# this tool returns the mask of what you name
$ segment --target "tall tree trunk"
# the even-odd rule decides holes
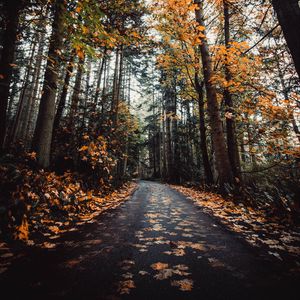
[[[26,146],[30,145],[31,134],[34,127],[35,118],[37,105],[36,104],[40,91],[40,76],[42,69],[43,62],[44,58],[43,57],[45,45],[45,41],[44,40],[45,36],[45,32],[40,33],[39,42],[39,46],[36,61],[35,69],[33,77],[33,87],[28,104],[28,112],[24,113],[26,114],[26,118],[24,122],[24,131],[22,134],[23,138],[26,142]]]
[[[245,148],[245,134],[243,131],[240,138],[240,147],[241,159],[244,164],[246,163],[246,156],[247,156]]]
[[[95,103],[98,104],[100,93],[101,84],[102,80],[102,75],[104,71],[105,73],[106,57],[106,50],[105,48],[102,59],[99,65],[99,68],[97,76],[98,77],[96,86]]]
[[[116,129],[118,122],[119,109],[121,90],[123,78],[123,65],[124,55],[123,46],[121,46],[119,52],[119,62],[117,70],[116,81],[116,83],[114,95],[114,106],[113,121],[113,125]]]
[[[157,160],[156,158],[157,164],[157,169],[156,176],[158,179],[161,175],[161,132],[160,131],[156,132],[155,138],[156,140],[156,153],[155,153]]]
[[[72,130],[75,130],[74,125],[75,116],[76,116],[78,110],[78,106],[80,98],[81,89],[82,81],[83,70],[84,64],[84,58],[80,58],[78,63],[78,67],[76,76],[74,88],[71,100],[71,108],[69,114],[69,125]]]
[[[131,75],[132,77],[131,65],[129,61],[128,76],[128,81],[127,96],[127,101],[130,108],[131,102]]]
[[[113,81],[112,101],[111,106],[111,110],[113,125],[115,127],[117,120],[116,113],[117,115],[117,106],[116,108],[117,102],[118,84],[119,66],[120,50],[118,48],[116,51],[115,65]]]
[[[225,87],[224,92],[224,99],[226,110],[226,115],[225,113],[226,121],[226,126],[227,142],[228,154],[232,170],[232,172],[236,182],[239,183],[241,182],[241,170],[239,153],[236,135],[235,113],[234,109],[232,95],[228,87]],[[230,48],[230,24],[229,5],[228,0],[223,0],[224,14],[224,29],[225,45],[228,52]],[[226,58],[225,67],[225,78],[227,82],[231,82],[232,78],[227,60]]]
[[[171,125],[172,123],[172,143],[173,147],[172,152],[172,166],[171,181],[175,183],[179,183],[180,181],[179,169],[180,167],[180,154],[178,142],[178,131],[177,110],[177,102],[176,87],[176,83],[177,79],[175,74],[173,81],[171,104],[172,118]]]
[[[32,73],[31,83],[30,87],[30,91],[28,91],[28,95],[25,107],[24,108],[22,115],[22,121],[19,127],[20,127],[18,135],[20,139],[24,141],[25,145],[28,146],[28,141],[26,141],[27,129],[28,120],[29,116],[29,113],[33,104],[33,96],[38,69],[39,59],[39,54],[41,45],[43,45],[42,38],[42,34],[38,33],[37,31],[36,42],[38,46],[37,53],[35,53],[35,62]]]
[[[161,142],[163,146],[162,147],[162,156],[161,154],[162,162],[161,173],[161,177],[165,180],[167,176],[167,165],[166,144],[166,115],[165,104],[163,104],[162,109],[163,122],[162,123],[162,140]]]
[[[64,22],[64,15],[66,11],[66,4],[64,0],[56,0],[54,7],[55,10],[50,41],[48,56],[43,88],[35,132],[33,140],[33,148],[37,153],[37,159],[40,166],[44,167],[48,167],[50,163],[50,153],[53,127],[55,112],[55,101],[57,90],[58,73],[60,64],[60,53],[63,46]]]
[[[300,36],[299,32],[300,24],[300,8],[298,0],[272,0],[273,7],[276,12],[278,19],[283,31],[286,41],[291,53],[298,75],[300,80]]]
[[[198,96],[198,104],[200,123],[200,144],[202,156],[204,170],[205,178],[206,183],[210,185],[213,183],[214,179],[213,180],[213,175],[210,164],[207,146],[207,139],[205,122],[204,103],[204,99],[203,88],[204,82],[200,84],[198,76],[196,72],[195,79],[195,85],[197,90]]]
[[[83,109],[82,113],[81,128],[81,132],[85,131],[84,130],[85,124],[86,123],[88,100],[89,98],[91,85],[90,84],[91,79],[92,65],[91,60],[88,60],[87,63],[86,75],[85,82],[85,93],[84,97],[81,102],[81,105]]]
[[[117,108],[120,101],[122,85],[123,85],[123,78],[124,60],[124,50],[122,45],[121,47],[120,52],[120,56],[119,73],[118,80],[117,97]]]
[[[279,77],[282,90],[282,93],[285,99],[289,99],[289,92],[284,78],[284,74],[282,69],[280,65],[280,59],[279,55],[276,50],[275,55],[276,64],[278,71],[278,75]],[[288,104],[288,108],[290,112],[290,118],[292,125],[294,131],[298,139],[298,140],[300,144],[300,131],[295,118],[293,109]],[[276,38],[274,36],[274,40],[277,47],[278,45]]]
[[[20,139],[20,131],[22,130],[23,126],[22,126],[25,118],[26,108],[27,106],[28,108],[28,101],[30,96],[29,92],[32,87],[30,83],[30,78],[32,74],[32,68],[34,56],[36,51],[37,40],[35,37],[34,39],[31,46],[31,53],[28,64],[24,81],[23,89],[21,93],[17,110],[15,117],[14,124],[12,129],[11,138],[11,142],[15,142],[19,137]],[[27,99],[27,104],[26,102]]]
[[[169,182],[171,180],[173,168],[172,148],[172,144],[171,127],[171,119],[172,111],[170,105],[171,97],[170,88],[168,87],[167,86],[165,94],[166,116],[166,163],[167,171],[166,178]]]
[[[216,89],[214,85],[212,80],[213,76],[211,58],[209,52],[207,38],[202,38],[200,47],[203,69],[203,74],[206,88],[207,100],[208,112],[210,119],[210,123],[212,131],[212,137],[214,148],[214,152],[216,164],[216,168],[218,173],[220,187],[224,192],[224,183],[233,183],[231,168],[226,147],[225,137],[223,132],[222,123],[220,115],[219,105],[217,99]],[[204,26],[205,27],[203,15],[203,2],[199,0],[194,0],[198,7],[195,11],[196,16],[196,20],[200,26]]]
[[[72,51],[67,67],[65,76],[64,81],[62,92],[58,101],[58,105],[54,121],[53,130],[53,132],[54,136],[57,131],[58,131],[61,119],[66,105],[66,101],[68,93],[69,86],[71,77],[72,77],[74,68],[75,52],[76,51]]]
[[[3,40],[2,42],[3,48],[1,52],[0,69],[0,153],[3,151],[5,135],[6,135],[6,130],[7,110],[11,79],[12,77],[12,71],[14,59],[17,36],[17,32],[19,24],[19,19],[22,6],[22,0],[12,0],[8,1],[4,1],[3,8],[5,16],[4,24],[5,28],[3,34]]]

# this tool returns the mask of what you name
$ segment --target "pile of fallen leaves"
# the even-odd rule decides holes
[[[46,240],[54,240],[60,237],[63,233],[76,230],[76,226],[94,222],[95,217],[107,210],[116,208],[130,197],[136,188],[136,183],[130,182],[131,183],[126,183],[117,190],[111,192],[103,196],[99,191],[88,190],[87,193],[80,189],[78,189],[74,196],[72,201],[58,207],[52,212],[47,202],[35,209],[33,213],[29,214],[28,224],[32,240],[27,240],[27,244],[33,244],[36,236],[37,240],[41,240],[40,236],[42,235]],[[69,185],[61,194],[67,195],[72,190]],[[46,242],[43,246],[47,248],[51,248],[50,244]]]
[[[296,226],[292,226],[285,220],[275,216],[270,215],[266,207],[259,209],[254,209],[241,203],[237,204],[232,200],[223,198],[219,195],[209,192],[197,190],[196,189],[172,185],[171,187],[185,195],[190,199],[205,212],[219,219],[219,221],[231,230],[238,233],[243,236],[245,240],[253,246],[258,247],[264,246],[269,251],[267,252],[281,260],[288,256],[299,257],[300,253],[300,228]]]
[[[83,177],[78,174],[67,172],[62,175],[38,169],[31,168],[26,164],[19,164],[5,163],[0,165],[0,231],[1,235],[7,238],[12,238],[16,240],[22,240],[28,243],[34,243],[35,238],[40,238],[44,236],[56,236],[68,230],[76,224],[88,221],[100,213],[108,209],[114,208],[124,201],[131,194],[135,187],[135,183],[129,183],[124,185],[117,191],[112,191],[111,187],[105,186],[99,182],[99,189],[90,189],[86,183]],[[28,156],[28,160],[32,159]]]

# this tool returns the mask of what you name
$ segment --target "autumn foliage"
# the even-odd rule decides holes
[[[223,194],[254,207],[265,201],[272,206],[270,210],[285,216],[291,214],[291,219],[297,219],[299,208],[299,160],[300,156],[299,105],[299,77],[297,73],[297,54],[288,35],[284,20],[275,16],[282,7],[256,1],[215,0],[99,1],[94,0],[68,1],[61,0],[32,2],[12,0],[13,5],[3,4],[0,18],[5,26],[1,27],[0,96],[1,204],[0,208],[2,233],[25,240],[33,227],[31,216],[48,214],[55,219],[67,218],[92,210],[95,197],[107,195],[134,177],[157,179],[172,183],[196,186]]]
[[[1,165],[1,229],[2,235],[16,239],[26,241],[30,238],[33,238],[37,233],[42,234],[52,233],[57,234],[64,231],[80,221],[89,220],[98,213],[111,208],[115,207],[128,196],[126,189],[126,185],[122,187],[125,193],[113,194],[113,188],[109,183],[109,178],[105,183],[102,175],[98,180],[98,185],[94,184],[90,185],[87,177],[82,174],[71,172],[66,172],[61,175],[51,172],[32,168],[36,163],[35,153],[25,153],[23,157],[19,158],[24,162],[17,165],[8,160]],[[130,185],[128,191],[132,190],[133,185]],[[93,189],[92,185],[98,186]]]

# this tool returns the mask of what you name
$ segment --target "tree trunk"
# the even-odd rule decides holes
[[[90,60],[87,61],[87,66],[85,82],[85,93],[84,97],[81,102],[81,106],[83,110],[82,113],[81,128],[80,132],[83,132],[85,127],[87,114],[87,110],[89,95],[91,92],[90,90],[91,86],[90,82],[91,80],[92,64]]]
[[[300,80],[300,36],[299,32],[300,24],[300,8],[298,0],[272,0],[272,3],[280,24],[282,28],[286,41],[291,53],[298,75]]]
[[[12,73],[14,58],[17,36],[17,32],[19,24],[19,17],[21,12],[22,4],[22,0],[12,0],[8,1],[4,1],[3,6],[4,13],[5,17],[4,23],[5,27],[3,34],[3,39],[2,43],[3,47],[1,54],[0,67],[0,153],[3,151],[5,135],[6,135],[6,130],[7,110],[11,79],[12,77]]]
[[[165,95],[166,115],[166,160],[167,172],[166,177],[168,181],[170,181],[172,176],[173,168],[172,148],[172,144],[171,127],[171,119],[172,111],[170,106],[171,96],[170,89],[168,86],[166,89]]]
[[[26,119],[24,122],[24,131],[21,136],[23,136],[27,146],[31,145],[30,144],[29,140],[31,139],[31,134],[34,127],[35,118],[36,114],[36,103],[39,96],[40,88],[40,75],[42,70],[44,49],[45,44],[44,40],[45,36],[44,32],[40,34],[39,41],[39,46],[36,61],[35,69],[33,77],[33,87],[28,104],[28,112],[26,112]]]
[[[124,59],[124,51],[123,46],[121,46],[120,53],[119,73],[118,80],[117,92],[116,103],[117,111],[119,104],[121,95],[121,91],[123,83],[123,77]]]
[[[276,66],[277,66],[278,74],[279,77],[283,95],[285,100],[289,99],[289,91],[284,78],[284,74],[282,69],[280,65],[280,59],[279,55],[276,50],[275,54]],[[300,144],[300,131],[295,118],[293,109],[288,104],[288,108],[290,112],[289,114],[293,129],[297,138]],[[277,47],[278,45],[276,38],[274,36],[274,40]]]
[[[46,69],[42,94],[37,121],[33,142],[33,148],[37,153],[37,159],[40,166],[44,167],[48,167],[50,163],[50,153],[53,127],[55,112],[55,101],[57,90],[58,74],[60,63],[60,53],[63,46],[64,22],[64,16],[66,9],[66,4],[64,0],[56,0],[54,5],[55,13],[53,22],[48,55],[48,59]]]
[[[117,115],[117,96],[118,90],[117,92],[118,87],[118,83],[119,67],[119,63],[120,51],[118,48],[116,51],[115,65],[113,81],[112,101],[111,106],[111,110],[113,126],[115,127],[117,120],[116,113]]]
[[[172,129],[172,143],[173,147],[172,152],[172,164],[171,177],[171,181],[177,184],[180,182],[180,176],[178,171],[180,167],[180,154],[178,142],[178,132],[177,111],[177,105],[176,84],[176,76],[175,74],[173,81],[172,91],[171,96],[171,102],[172,122],[171,121]]]
[[[157,145],[156,149],[156,153],[157,161],[158,168],[156,176],[157,178],[161,177],[161,134],[160,129],[156,134],[156,145]]]
[[[99,65],[99,68],[97,76],[98,77],[96,86],[95,103],[98,104],[100,93],[100,91],[102,79],[103,70],[105,73],[106,57],[106,50],[105,48],[101,62]]]
[[[72,77],[74,68],[75,53],[76,52],[72,51],[71,56],[68,63],[65,76],[64,81],[62,92],[58,102],[58,105],[54,121],[53,130],[53,132],[54,136],[57,131],[58,131],[61,119],[66,105],[66,101],[68,93],[69,86],[71,77]]]
[[[75,82],[74,89],[71,100],[71,108],[69,114],[69,125],[71,129],[71,130],[75,130],[74,125],[74,120],[78,110],[78,106],[80,98],[81,89],[82,79],[83,72],[84,58],[80,58],[78,63],[78,67]]]
[[[34,56],[36,51],[37,40],[35,37],[31,48],[31,53],[28,64],[24,81],[23,89],[21,93],[17,110],[15,117],[13,128],[12,130],[10,142],[14,142],[18,139],[20,138],[20,131],[22,130],[24,123],[26,117],[25,116],[29,103],[28,102],[30,96],[29,91],[31,87],[32,90],[32,87],[30,83],[30,78],[32,74],[32,68]],[[26,102],[27,99],[27,104]]]
[[[116,75],[115,79],[116,79],[114,95],[114,104],[113,117],[113,124],[114,128],[116,128],[118,123],[119,107],[121,91],[122,84],[123,78],[123,66],[124,54],[123,47],[122,45],[119,51],[119,62],[120,63],[116,64],[117,68]]]
[[[161,173],[161,177],[165,180],[167,176],[167,166],[166,149],[166,113],[165,106],[163,103],[162,110],[163,121],[162,124],[162,142],[161,140],[162,146],[162,156],[161,154],[162,162]]]
[[[198,106],[199,110],[200,126],[200,144],[202,156],[204,170],[205,178],[206,183],[210,185],[213,183],[214,179],[213,180],[213,175],[210,164],[208,152],[207,148],[207,144],[206,139],[207,141],[206,130],[205,122],[204,103],[204,99],[203,88],[204,82],[202,82],[202,86],[199,82],[199,79],[197,73],[195,76],[195,85],[197,90],[198,96]]]
[[[241,182],[241,170],[239,153],[236,135],[235,113],[234,109],[232,95],[230,92],[228,87],[225,87],[224,92],[224,99],[226,110],[226,115],[225,113],[226,121],[227,145],[228,150],[228,154],[232,170],[233,175],[237,183]],[[229,41],[230,43],[230,24],[229,7],[228,0],[223,0],[224,12],[224,29],[225,45],[228,52],[230,47]],[[225,78],[227,82],[231,82],[232,78],[227,60],[225,63]]]
[[[203,38],[200,46],[201,56],[203,68],[203,74],[206,88],[207,100],[208,112],[210,119],[210,124],[212,131],[212,137],[214,148],[214,154],[216,163],[216,167],[218,174],[220,187],[224,192],[224,183],[233,183],[231,168],[226,147],[225,137],[224,136],[217,97],[216,90],[212,80],[213,76],[211,58],[209,53],[208,46],[207,38]],[[198,9],[195,10],[196,20],[200,26],[205,26],[203,16],[203,3],[199,0],[195,0],[195,2],[198,6]]]

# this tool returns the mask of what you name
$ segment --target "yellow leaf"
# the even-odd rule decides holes
[[[83,146],[79,149],[79,152],[86,151],[88,148],[89,147],[85,145]]]
[[[86,26],[82,26],[82,28],[83,34],[87,34],[89,31],[89,30]]]
[[[172,287],[173,286],[177,286],[182,291],[191,291],[193,287],[193,280],[189,279],[185,279],[183,280],[175,280],[171,282]]]
[[[151,267],[152,269],[157,270],[162,270],[168,268],[168,264],[159,262],[152,264]]]
[[[24,218],[21,225],[16,227],[16,231],[14,235],[14,238],[17,240],[28,240],[29,235],[28,224],[27,220],[28,219]]]
[[[84,51],[81,49],[77,49],[76,53],[77,51],[77,55],[80,59],[84,59]]]

